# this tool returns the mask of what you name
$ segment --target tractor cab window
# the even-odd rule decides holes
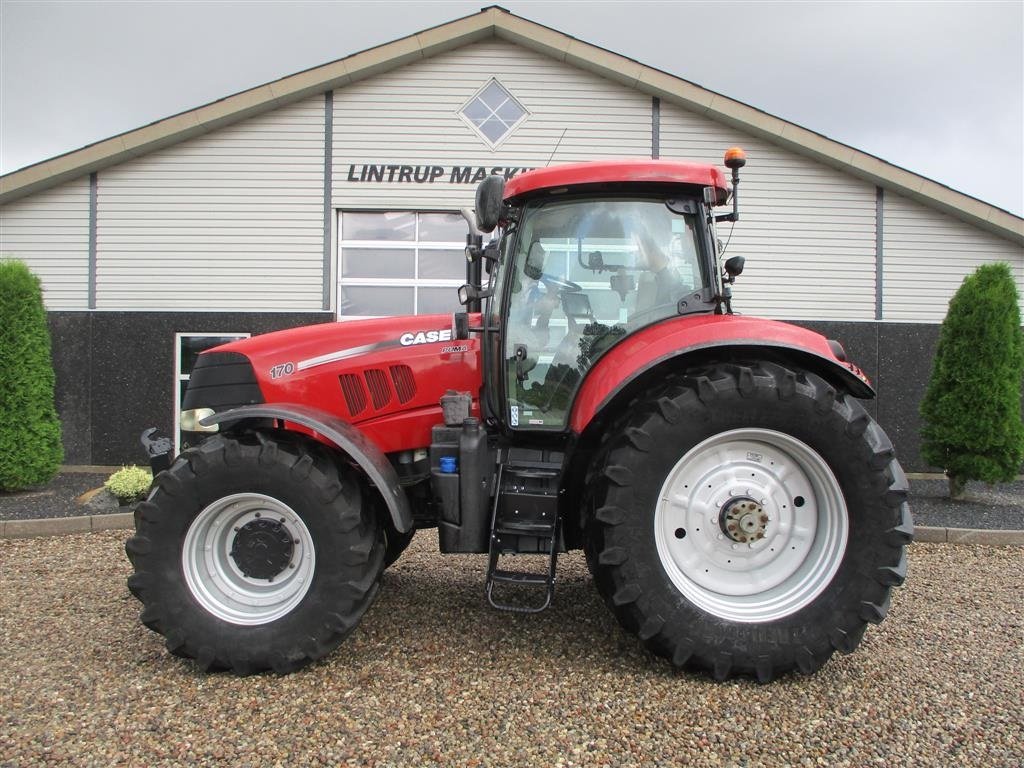
[[[674,212],[661,199],[576,199],[538,204],[525,210],[517,234],[514,258],[505,262],[511,273],[504,287],[508,294],[508,318],[504,340],[509,425],[515,428],[564,428],[576,388],[586,371],[604,351],[627,334],[677,313],[680,299],[711,284],[698,249],[697,219],[694,214]]]

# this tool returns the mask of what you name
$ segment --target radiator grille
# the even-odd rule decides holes
[[[371,396],[374,408],[379,410],[387,405],[391,399],[391,390],[386,377],[383,371],[378,369],[368,369],[363,372]]]
[[[352,374],[342,374],[339,378],[350,416],[355,417],[365,409],[367,401],[365,389],[361,379],[358,375]]]
[[[416,393],[416,388],[412,370],[408,365],[394,365],[390,367],[391,376],[400,403],[404,404],[412,400]]]

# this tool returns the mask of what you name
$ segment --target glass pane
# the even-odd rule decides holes
[[[623,336],[677,312],[677,301],[685,294],[706,284],[697,250],[695,217],[673,213],[660,199],[603,199],[559,202],[528,208],[520,227],[510,289],[508,327],[504,351],[509,397],[509,424],[523,428],[563,426],[574,392],[587,368]]]
[[[497,108],[510,98],[510,94],[498,83],[492,81],[480,94],[478,98],[493,109]]]
[[[209,336],[180,336],[180,353],[181,367],[179,374],[189,374],[195,365],[196,359],[201,352],[226,343],[245,337],[243,333],[235,335]]]
[[[506,122],[511,125],[521,118],[525,113],[521,106],[513,100],[510,100],[497,109],[497,115]]]
[[[419,278],[465,280],[466,276],[466,259],[464,250],[435,250],[419,249]]]
[[[375,316],[398,315],[413,315],[414,288],[410,287],[343,286],[340,288],[339,309],[340,316],[353,316],[364,315]]]
[[[415,252],[412,248],[400,249],[346,248],[342,250],[341,267],[341,278],[406,278],[410,279],[415,277]]]
[[[420,218],[419,241],[424,242],[449,242],[464,243],[468,230],[468,225],[466,221],[459,213],[422,213]]]
[[[428,314],[451,313],[463,309],[459,303],[457,288],[453,287],[420,287],[418,291],[418,314]]]
[[[411,212],[343,212],[341,237],[345,240],[374,240],[413,241],[415,237],[415,214]]]
[[[491,110],[478,98],[470,102],[463,110],[463,115],[473,122],[478,125],[485,119],[491,115]]]
[[[624,320],[625,304],[618,292],[611,290],[606,285],[601,289],[587,291],[595,318],[600,322],[608,324],[614,324]],[[628,288],[628,281],[623,285]]]
[[[508,130],[507,126],[497,118],[490,118],[480,125],[480,130],[492,143],[496,143]]]

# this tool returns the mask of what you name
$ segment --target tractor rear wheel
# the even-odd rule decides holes
[[[238,436],[215,436],[181,455],[168,470],[158,475],[151,497],[136,509],[136,533],[125,546],[135,570],[128,587],[143,602],[142,623],[165,637],[169,652],[194,659],[202,669],[229,669],[240,675],[270,669],[285,674],[329,654],[354,628],[377,594],[384,553],[380,523],[363,499],[360,478],[340,470],[319,447],[277,441],[259,433]]]
[[[912,539],[906,480],[887,437],[857,402],[812,373],[765,362],[718,365],[669,379],[667,384],[635,402],[617,423],[597,458],[588,503],[586,551],[600,593],[626,629],[638,635],[648,648],[680,665],[708,670],[718,679],[746,673],[766,682],[794,668],[810,674],[836,651],[850,653],[862,638],[867,622],[880,622],[888,611],[891,588],[902,583],[906,573],[905,545]]]

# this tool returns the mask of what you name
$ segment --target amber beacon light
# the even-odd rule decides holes
[[[735,172],[746,164],[746,155],[744,150],[739,147],[732,147],[726,150],[724,157],[724,162],[725,166],[731,169]]]
[[[738,197],[739,169],[743,167],[746,163],[746,155],[743,149],[739,147],[731,147],[726,150],[724,156],[724,162],[725,166],[731,169],[732,195],[733,209],[731,213],[720,215],[715,217],[715,221],[728,221],[733,222],[738,221],[739,217],[738,210]]]

